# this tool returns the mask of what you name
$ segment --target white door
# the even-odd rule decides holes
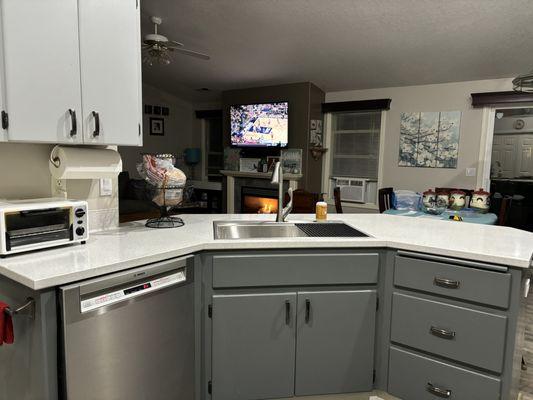
[[[499,169],[501,172],[501,177],[506,178],[514,178],[516,175],[515,169],[516,147],[516,137],[513,135],[495,135],[493,141],[493,145],[491,162],[494,166],[497,161],[500,165]]]
[[[2,24],[4,47],[5,87],[5,98],[9,116],[8,139],[14,141],[48,142],[55,143],[78,143],[82,141],[81,123],[81,103],[79,61],[78,20],[78,9],[76,0],[0,0],[2,11]]]
[[[142,145],[141,125],[141,99],[140,12],[137,0],[79,0],[80,56],[81,66],[84,142],[89,144]]]
[[[529,177],[533,176],[533,135],[521,135],[520,140],[520,144],[518,158],[518,166],[517,168],[518,172],[518,176],[523,177]]]

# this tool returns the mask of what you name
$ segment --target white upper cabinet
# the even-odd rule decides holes
[[[3,88],[4,86],[4,77],[3,54],[2,26],[1,24],[2,18],[2,8],[0,5],[0,142],[7,141],[7,128],[8,118],[7,113],[5,107],[5,100],[4,98],[5,92]]]
[[[141,63],[140,12],[137,0],[0,0],[2,43],[4,55],[0,59],[0,77],[5,76],[3,88],[0,78],[0,91],[5,101],[0,97],[0,110],[8,112],[9,124],[6,137],[8,141],[86,144],[142,145],[141,124]]]
[[[142,145],[141,124],[142,112],[141,107],[141,40],[140,35],[139,8],[136,0],[79,0],[79,29],[84,142],[90,144]]]
[[[4,81],[5,106],[9,118],[8,139],[12,141],[46,142],[57,143],[81,143],[82,137],[79,121],[81,112],[81,98],[78,29],[78,8],[76,0],[1,0],[5,83]]]

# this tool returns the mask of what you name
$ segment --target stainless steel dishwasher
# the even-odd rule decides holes
[[[61,312],[61,350],[60,375],[63,397],[69,400],[170,400],[193,400],[195,396],[195,351],[194,278],[193,257],[162,262],[59,288],[59,297]]]

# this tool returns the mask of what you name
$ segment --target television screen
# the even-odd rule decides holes
[[[242,105],[230,106],[231,126],[231,144],[234,146],[247,147],[268,147],[273,146],[286,147],[288,144],[288,102]]]

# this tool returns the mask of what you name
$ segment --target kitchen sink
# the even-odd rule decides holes
[[[266,238],[310,237],[367,237],[369,236],[357,230],[346,224],[339,222],[313,223],[309,222],[281,222],[259,221],[214,221],[214,235],[215,239],[243,239]]]

